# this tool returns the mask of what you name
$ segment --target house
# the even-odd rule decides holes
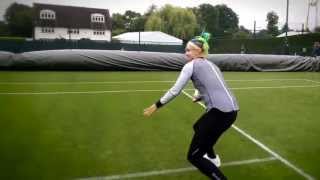
[[[108,9],[101,9],[81,7],[67,6],[47,4],[34,3],[34,40],[45,39],[61,39],[76,40],[85,39],[96,40],[111,41],[111,20]]]
[[[183,40],[177,38],[168,34],[158,31],[148,31],[144,32],[129,32],[118,35],[113,37],[114,40],[117,40],[122,43],[137,44],[139,44],[139,40],[140,42],[140,44],[151,44],[168,45],[181,45],[183,44]]]

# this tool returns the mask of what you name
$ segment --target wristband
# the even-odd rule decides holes
[[[163,106],[163,105],[160,101],[159,99],[155,104],[157,108],[159,108]]]

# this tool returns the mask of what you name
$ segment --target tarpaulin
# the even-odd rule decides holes
[[[187,60],[184,54],[176,53],[145,52],[141,51],[128,51],[106,50],[59,50],[37,51],[14,54],[7,52],[0,52],[0,70],[98,70],[115,71],[120,70],[147,71],[162,70],[169,71],[180,70]],[[296,56],[274,55],[247,54],[210,54],[207,59],[211,61],[221,68],[224,71],[320,71],[320,57],[308,57]]]

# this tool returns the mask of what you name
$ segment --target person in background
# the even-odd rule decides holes
[[[317,42],[314,42],[313,51],[312,52],[312,56],[315,57],[320,56],[320,45],[319,41],[315,41]]]

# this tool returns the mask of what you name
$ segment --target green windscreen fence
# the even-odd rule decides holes
[[[293,36],[288,36],[287,39],[283,37],[282,38],[250,39],[221,39],[214,37],[210,41],[210,53],[215,54],[237,54],[241,53],[250,54],[266,54],[289,55],[293,55],[310,56],[312,51],[313,45],[315,41],[320,41],[320,33],[312,33],[308,34]],[[27,41],[22,38],[0,38],[0,51],[5,51],[19,53],[33,51],[45,50],[68,49],[85,49],[108,50],[142,51],[161,52],[167,52],[184,53],[184,45],[157,44],[138,44],[122,43],[114,41],[110,42],[85,40],[71,41],[65,39],[47,40],[35,40]]]
[[[164,45],[154,44],[134,44],[114,42],[96,41],[85,40],[73,41],[63,40],[59,40],[43,41],[45,40],[32,41],[18,40],[0,39],[0,51],[6,51],[16,53],[44,50],[70,49],[85,49],[108,50],[115,50],[138,51],[142,51],[165,52],[174,52],[181,53],[185,50],[183,45],[168,45],[162,44]]]
[[[310,56],[313,49],[313,45],[315,41],[320,41],[320,33],[310,33],[308,34],[299,35],[293,36],[288,36],[287,39],[285,37],[277,38],[276,37],[272,38],[254,39],[255,38],[247,39],[214,39],[210,41],[211,53],[226,54],[224,53],[231,54],[237,54],[242,52],[246,54],[277,54],[282,55],[286,54],[293,55]]]

